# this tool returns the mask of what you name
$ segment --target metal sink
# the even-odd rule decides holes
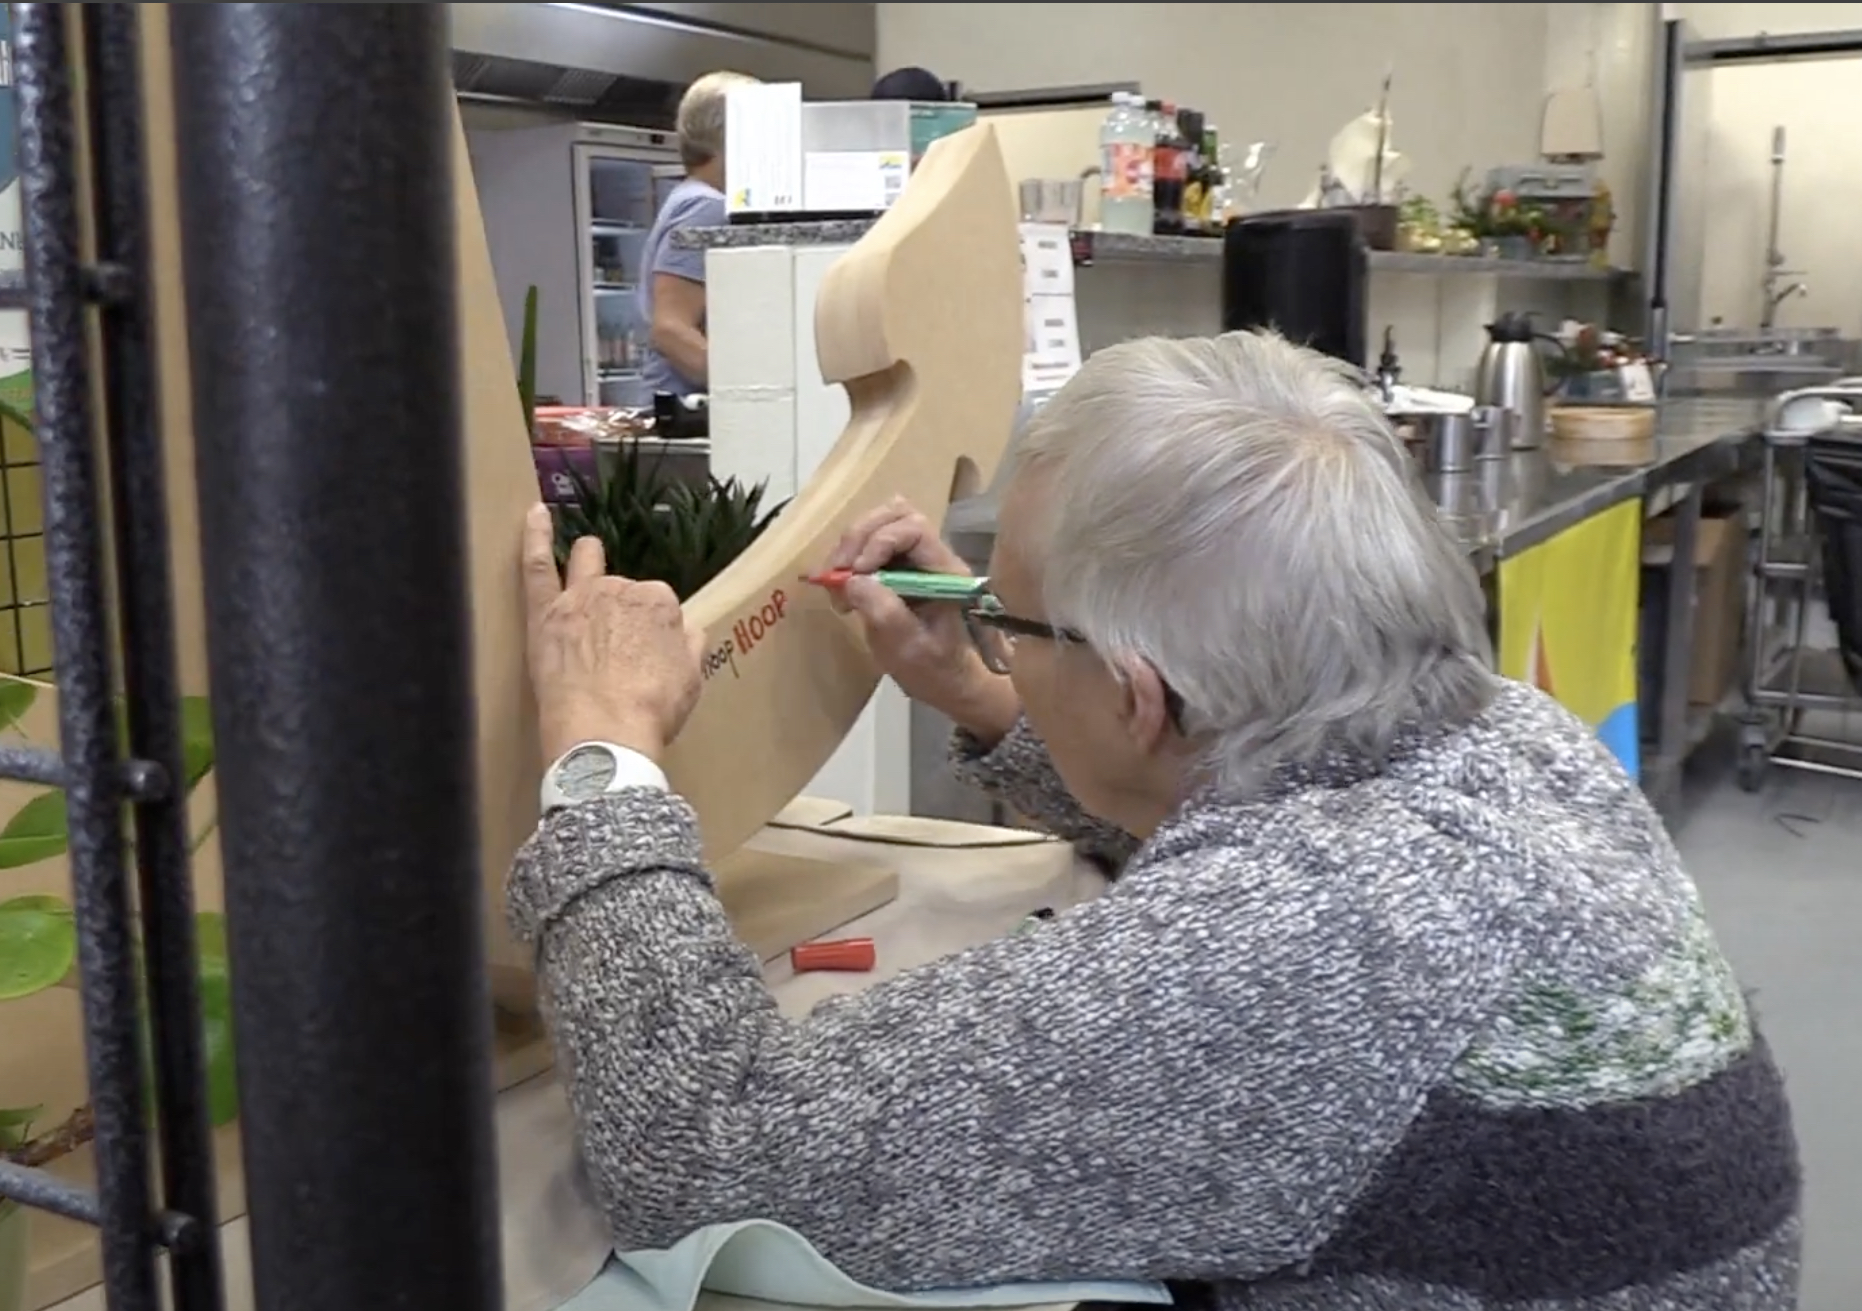
[[[1675,337],[1669,394],[1745,392],[1768,394],[1787,388],[1817,385],[1855,371],[1858,361],[1862,361],[1862,343],[1844,337],[1836,328],[1773,329],[1762,332],[1730,328],[1712,328]]]
[[[1739,329],[1716,328],[1674,337],[1675,363],[1703,367],[1759,368],[1774,363],[1786,368],[1838,364],[1854,351],[1856,343],[1845,340],[1836,328],[1778,329],[1758,333]]]

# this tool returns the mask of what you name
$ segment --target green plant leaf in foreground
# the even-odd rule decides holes
[[[68,842],[68,825],[65,798],[61,790],[52,790],[38,795],[28,802],[0,830],[0,869],[18,868],[64,853]]]
[[[195,938],[203,1062],[205,1069],[210,1122],[215,1128],[234,1121],[238,1113],[229,973],[224,916],[217,912],[199,912],[195,918]],[[143,1091],[146,1105],[156,1106],[151,1018],[145,1004],[140,1015],[140,1042]]]
[[[206,697],[189,696],[181,698],[180,706],[182,746],[186,790],[191,793],[212,769],[215,761],[215,750],[209,701]]]
[[[31,681],[3,675],[0,679],[0,729],[18,728],[24,716],[36,702],[37,688]]]
[[[12,1108],[0,1107],[0,1152],[15,1150],[24,1144],[30,1136],[32,1126],[44,1109],[39,1106]],[[0,1215],[4,1215],[4,1207],[0,1207]]]
[[[56,985],[71,969],[75,961],[77,944],[75,918],[71,909],[61,898],[32,894],[0,902],[0,1001],[18,1000]]]
[[[185,789],[190,792],[211,772],[214,764],[214,746],[209,699],[201,696],[183,696],[179,702],[181,740]],[[114,706],[120,750],[126,755],[130,754],[130,733],[126,704],[119,699]]]
[[[214,912],[201,912],[196,919],[204,1059],[209,1100],[210,1121],[215,1127],[233,1121],[238,1114],[230,986],[230,972],[224,916]]]

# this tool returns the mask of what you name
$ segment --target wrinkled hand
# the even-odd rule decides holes
[[[661,582],[639,582],[606,574],[603,546],[597,538],[582,538],[573,545],[564,579],[559,577],[553,549],[554,528],[548,507],[537,505],[526,522],[522,561],[528,617],[528,658],[539,713],[542,749],[546,766],[580,743],[599,740],[631,748],[658,762],[689,716],[700,694],[704,634],[687,623],[674,592]]]
[[[858,576],[891,567],[908,567],[932,572],[967,575],[973,572],[942,540],[927,518],[900,497],[854,522],[824,564],[827,569],[851,569],[857,575],[833,593],[835,607],[858,615],[875,662],[913,699],[925,703],[966,726],[994,730],[995,725],[975,722],[978,703],[997,703],[1007,696],[1004,679],[986,669],[963,623],[960,606],[950,603],[907,603],[874,580]]]

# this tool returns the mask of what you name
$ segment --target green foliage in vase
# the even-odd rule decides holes
[[[534,440],[535,434],[538,310],[538,288],[532,284],[526,291],[519,361],[518,388],[527,440]]]
[[[20,1000],[59,985],[73,969],[77,954],[76,917],[69,903],[56,896],[35,894],[0,900],[0,1003]],[[230,1122],[237,1114],[233,1055],[230,982],[224,918],[216,912],[196,915],[196,943],[202,1028],[211,1120],[216,1125]],[[52,788],[27,801],[0,830],[0,870],[19,868],[65,854],[70,842],[64,791]],[[213,769],[214,752],[209,709],[205,698],[183,698],[181,709],[185,785],[189,794]],[[32,1151],[40,1107],[0,1107],[0,1159]],[[0,732],[16,731],[37,697],[38,686],[25,680],[0,675]],[[127,740],[125,708],[117,704],[118,732]],[[195,848],[212,832],[211,822],[192,838]],[[144,1047],[148,1046],[147,1018],[144,1014]]]
[[[690,598],[748,548],[767,528],[788,502],[764,509],[765,482],[747,486],[739,480],[710,478],[699,487],[665,475],[661,458],[648,463],[634,444],[627,444],[605,482],[596,486],[576,476],[576,501],[557,509],[557,545],[558,564],[565,564],[571,544],[582,536],[597,536],[605,547],[608,572],[636,579],[666,582],[682,601]]]

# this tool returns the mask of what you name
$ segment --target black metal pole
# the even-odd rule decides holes
[[[112,1311],[154,1311],[157,1305],[151,1227],[151,1194],[142,1088],[135,953],[120,807],[125,801],[116,734],[99,512],[101,505],[88,368],[77,190],[76,132],[66,5],[22,4],[15,6],[15,55],[24,246],[29,288],[36,429],[41,449],[46,561],[58,685],[71,874],[78,924],[87,1071],[95,1122],[102,1258]]]
[[[213,1154],[205,1078],[188,829],[188,806],[173,617],[166,486],[156,381],[138,5],[114,3],[79,6],[84,37],[98,259],[124,292],[105,299],[99,315],[128,737],[131,757],[160,764],[170,783],[163,796],[135,808],[135,842],[163,1203],[191,1226],[192,1239],[171,1253],[169,1268],[175,1311],[218,1311],[222,1304]]]
[[[489,994],[483,964],[459,384],[446,6],[430,4],[250,4],[176,5],[170,11],[211,683],[255,1291],[265,1311],[351,1311],[364,1307],[493,1311],[502,1305],[491,1099]]]

